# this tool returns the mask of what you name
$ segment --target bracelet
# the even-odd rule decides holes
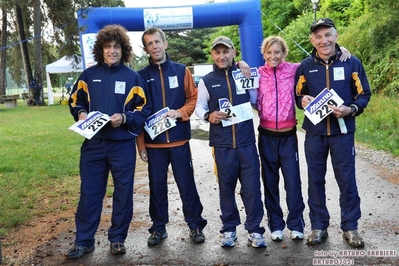
[[[239,70],[239,62],[236,62],[236,66]]]

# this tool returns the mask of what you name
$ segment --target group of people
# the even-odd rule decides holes
[[[266,64],[258,69],[260,77],[259,89],[240,90],[236,85],[232,73],[239,68],[245,76],[250,75],[249,66],[243,61],[235,63],[236,51],[232,40],[225,36],[216,37],[211,46],[211,56],[214,62],[213,71],[203,77],[196,89],[190,72],[185,65],[171,61],[166,51],[168,44],[163,31],[157,28],[146,29],[141,37],[144,50],[150,57],[148,66],[136,73],[125,65],[133,54],[125,28],[119,25],[108,25],[99,31],[93,50],[96,65],[85,70],[74,85],[69,101],[70,111],[76,121],[86,119],[88,112],[97,111],[110,115],[110,120],[91,140],[85,139],[82,145],[80,162],[81,192],[76,217],[76,236],[74,246],[67,251],[66,257],[74,259],[94,250],[94,237],[99,225],[109,171],[114,183],[112,220],[108,232],[111,254],[118,255],[126,253],[125,241],[133,212],[133,188],[136,157],[136,143],[140,158],[148,164],[150,195],[149,213],[152,221],[147,242],[150,247],[158,245],[168,236],[165,225],[169,222],[167,177],[170,164],[182,201],[184,218],[188,226],[188,233],[194,243],[202,243],[206,240],[203,231],[208,221],[202,217],[203,207],[196,187],[189,141],[191,137],[190,118],[193,112],[204,121],[210,124],[209,135],[218,183],[221,214],[221,247],[233,247],[237,238],[236,227],[241,223],[235,195],[238,179],[241,185],[240,194],[245,207],[246,219],[244,226],[253,247],[266,247],[265,229],[262,225],[265,205],[272,241],[282,240],[285,227],[289,229],[293,240],[305,239],[303,213],[305,207],[302,196],[296,131],[295,104],[302,110],[324,88],[333,88],[344,101],[342,106],[330,106],[332,113],[315,126],[306,116],[302,128],[306,130],[305,151],[309,176],[309,199],[311,234],[307,237],[306,244],[321,244],[328,235],[329,217],[325,202],[325,179],[327,155],[331,154],[335,176],[340,188],[341,226],[343,236],[352,247],[364,247],[364,242],[357,230],[357,222],[360,217],[360,204],[355,177],[355,155],[354,144],[355,116],[361,115],[372,94],[361,62],[336,44],[338,33],[331,19],[320,19],[310,26],[310,40],[314,48],[312,54],[299,65],[284,61],[289,51],[282,37],[270,36],[263,41],[261,49]],[[230,107],[241,107],[246,116],[251,117],[252,111],[248,105],[257,107],[260,119],[258,149],[256,143],[253,118],[231,118]],[[162,122],[167,130],[155,136],[143,128],[149,116],[166,109]],[[289,214],[285,222],[280,204],[279,173],[280,168],[283,175]],[[337,122],[343,117],[348,132],[342,135]],[[264,205],[262,201],[260,176],[262,177],[264,192]]]

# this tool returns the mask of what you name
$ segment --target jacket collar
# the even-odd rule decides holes
[[[167,68],[170,64],[170,58],[168,54],[166,52],[166,61],[160,64],[154,63],[151,61],[151,58],[149,58],[149,66],[153,68],[158,68],[159,66],[163,69]]]
[[[119,64],[109,66],[109,65],[104,62],[101,63],[101,65],[105,70],[110,71],[112,72],[117,70],[121,68],[124,64],[121,60],[119,63]]]
[[[214,62],[213,66],[213,70],[217,73],[225,73],[225,69],[222,69],[218,68],[216,64]],[[235,60],[233,60],[232,64],[233,65],[228,68],[228,72],[231,72],[237,70],[236,64]]]

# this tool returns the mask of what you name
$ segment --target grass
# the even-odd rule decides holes
[[[0,214],[0,236],[6,229],[25,222],[33,216],[43,213],[67,209],[71,205],[75,206],[78,197],[79,179],[78,172],[79,148],[83,139],[69,131],[67,127],[73,123],[72,117],[69,113],[68,107],[59,105],[39,107],[28,107],[21,101],[16,108],[0,109],[1,123],[0,134],[1,138],[0,161],[0,203],[1,207]]]
[[[80,147],[83,140],[81,136],[68,130],[69,126],[74,122],[67,106],[58,105],[38,107],[28,107],[20,100],[17,107],[6,109],[4,104],[0,104],[0,115],[1,119],[0,138],[0,236],[5,234],[15,226],[25,223],[32,217],[52,212],[59,212],[69,209],[76,209],[79,193],[79,167]],[[399,115],[395,99],[377,95],[373,95],[369,105],[364,114],[357,118],[357,125],[356,140],[374,149],[385,150],[399,157],[399,133],[397,129]],[[193,132],[193,138],[202,139],[208,139],[208,132],[198,129]],[[300,125],[303,118],[303,112],[299,111],[298,118]],[[138,171],[147,171],[140,164],[138,159]],[[112,191],[112,182],[109,182],[108,196]],[[53,99],[56,104],[58,99]]]
[[[19,100],[17,108],[5,108],[4,104],[0,105],[0,115],[1,119],[0,138],[0,236],[5,234],[11,228],[24,223],[33,217],[47,213],[67,210],[76,208],[79,195],[79,188],[80,184],[79,169],[80,147],[84,138],[73,132],[69,131],[68,127],[73,124],[74,120],[70,114],[68,106],[59,105],[35,107],[27,107],[23,101]],[[109,197],[112,193],[113,184],[110,178],[107,193]],[[141,170],[138,163],[137,170]],[[53,99],[56,104],[58,99]],[[145,167],[144,162],[140,167]]]

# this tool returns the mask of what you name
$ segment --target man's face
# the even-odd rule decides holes
[[[335,45],[338,37],[338,33],[334,27],[319,27],[314,31],[312,32],[311,36],[310,41],[312,44],[316,49],[320,58],[326,61],[332,56],[335,54]]]
[[[234,59],[236,55],[236,51],[233,49],[226,46],[222,44],[220,44],[216,46],[211,50],[211,55],[214,62],[217,66],[217,67],[221,69],[225,69],[229,68],[232,64],[233,60]]]
[[[148,34],[144,35],[144,42],[145,44],[144,51],[150,56],[153,63],[158,64],[162,63],[166,61],[166,51],[165,53],[168,44],[167,41],[163,41],[161,34],[157,32],[153,34]]]
[[[112,42],[104,44],[103,49],[103,53],[104,63],[108,64],[109,66],[114,65],[119,63],[122,57],[122,49],[120,44],[115,42],[116,41],[112,41]]]

